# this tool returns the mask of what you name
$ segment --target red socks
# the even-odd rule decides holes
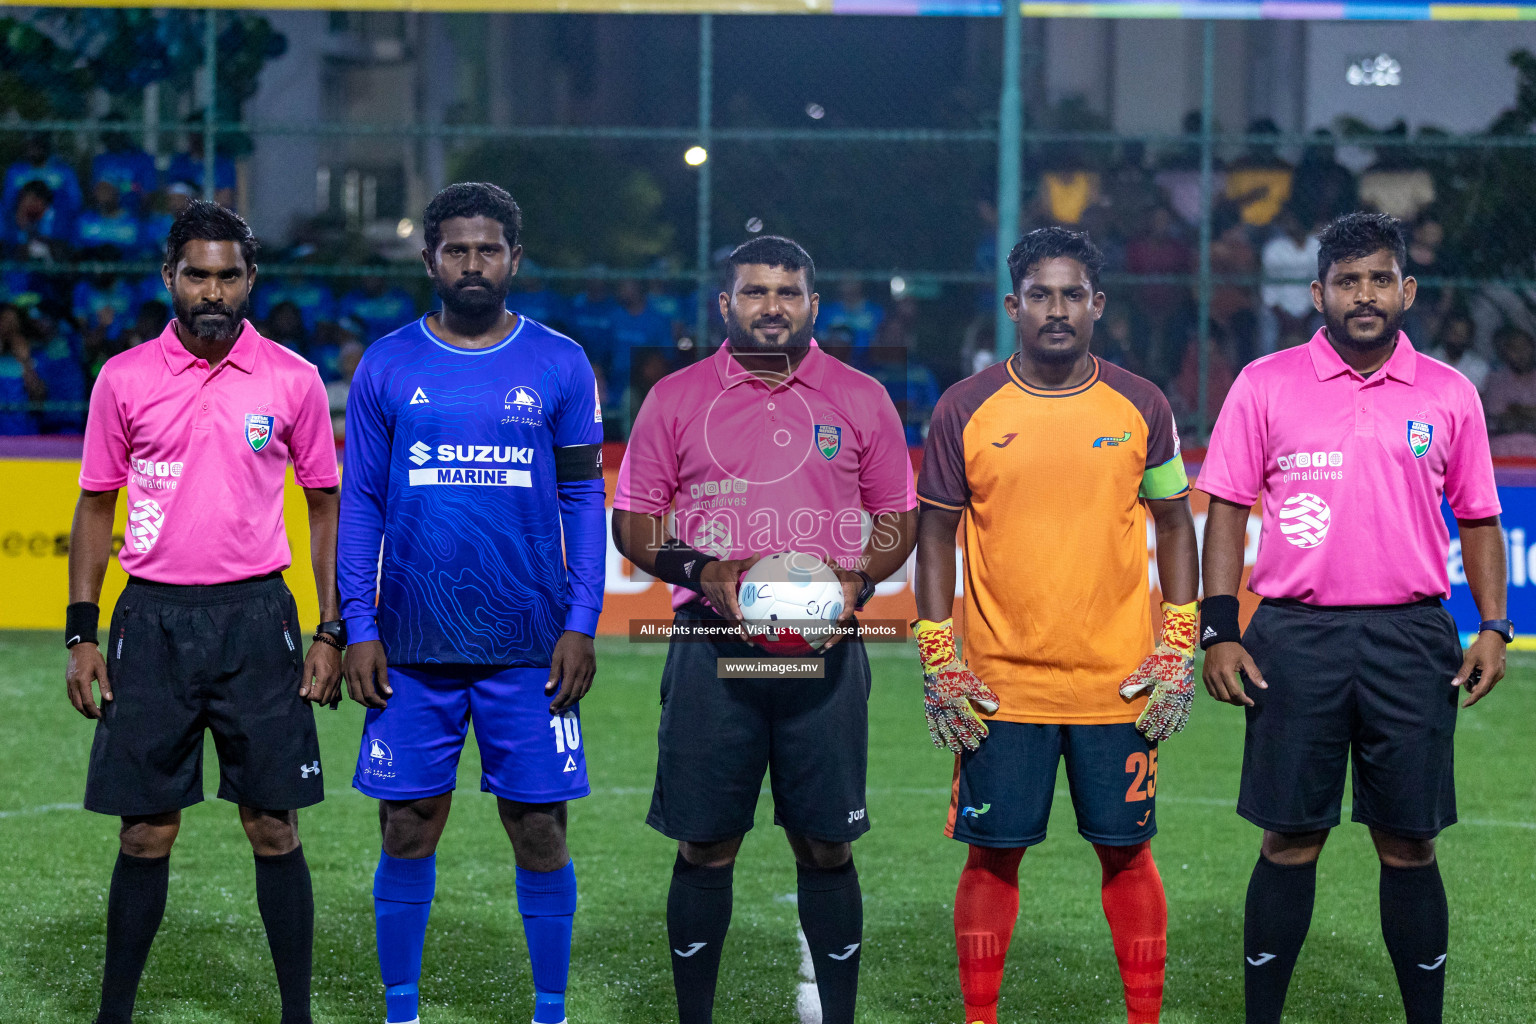
[[[954,919],[966,1024],[996,1024],[997,1003],[1006,956],[1019,909],[1018,869],[1025,849],[993,849],[974,846],[969,847],[967,862],[961,874],[956,896]]]
[[[1158,1024],[1164,984],[1166,953],[1167,910],[1163,887],[1147,841],[1132,847],[1094,846],[1102,865],[1102,902],[1111,933],[1124,988],[1128,1024]],[[971,846],[960,878],[955,905],[955,929],[966,1024],[996,1024],[997,1004],[1006,956],[1019,910],[1018,869],[1025,849],[994,849]]]
[[[1102,904],[1111,932],[1124,988],[1129,1024],[1158,1024],[1165,978],[1167,913],[1165,893],[1147,841],[1131,847],[1094,846],[1102,865]]]

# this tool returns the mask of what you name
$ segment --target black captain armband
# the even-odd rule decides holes
[[[80,643],[98,643],[99,606],[91,602],[76,602],[68,605],[66,611],[66,648],[71,648]]]
[[[601,479],[603,475],[602,464],[602,444],[580,444],[555,448],[555,475],[557,483]]]
[[[666,583],[684,587],[702,593],[701,576],[706,565],[719,559],[698,551],[674,539],[665,542],[656,555],[654,575]]]
[[[1200,646],[1203,651],[1218,643],[1241,642],[1241,631],[1239,623],[1239,599],[1233,595],[1213,595],[1204,599],[1200,604],[1201,619]]]

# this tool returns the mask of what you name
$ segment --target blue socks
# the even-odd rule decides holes
[[[418,1018],[418,989],[425,935],[436,882],[435,855],[419,859],[395,859],[382,851],[374,881],[377,950],[382,979],[386,989],[387,1022],[410,1022]]]
[[[426,930],[436,883],[435,855],[419,859],[398,859],[381,852],[373,883],[378,957],[382,979],[386,989],[387,1021],[396,1024],[412,1021],[418,1017],[418,989]],[[536,872],[516,868],[517,906],[522,917],[535,989],[534,1024],[558,1024],[565,1019],[565,1000],[577,890],[573,863],[552,872]]]
[[[564,1006],[571,951],[572,923],[577,901],[577,889],[573,863],[551,872],[535,872],[516,867],[516,881],[518,908],[522,918],[535,989],[534,1024],[559,1024],[566,1019]]]

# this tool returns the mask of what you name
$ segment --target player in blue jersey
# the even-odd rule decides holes
[[[389,1022],[416,1022],[423,944],[436,879],[435,849],[447,820],[459,756],[471,717],[483,764],[482,789],[493,793],[515,854],[517,899],[527,939],[535,991],[534,1024],[562,1023],[577,884],[565,843],[566,801],[589,793],[577,705],[595,675],[593,640],[602,596],[605,547],[600,413],[593,370],[578,344],[504,307],[520,256],[520,212],[509,194],[492,184],[452,184],[426,208],[424,261],[443,308],[373,343],[359,363],[349,396],[338,553],[342,608],[351,641],[343,667],[351,695],[368,708],[353,785],[381,802],[382,850],[374,880],[377,941]]]

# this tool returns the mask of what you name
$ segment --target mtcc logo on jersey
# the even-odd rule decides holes
[[[1289,543],[1302,548],[1312,548],[1322,543],[1328,532],[1332,511],[1322,498],[1314,494],[1303,492],[1288,498],[1279,508],[1278,517],[1281,533]]]
[[[515,386],[507,392],[503,400],[504,410],[507,414],[502,423],[518,423],[537,426],[543,422],[541,397],[533,388],[525,386]]]

